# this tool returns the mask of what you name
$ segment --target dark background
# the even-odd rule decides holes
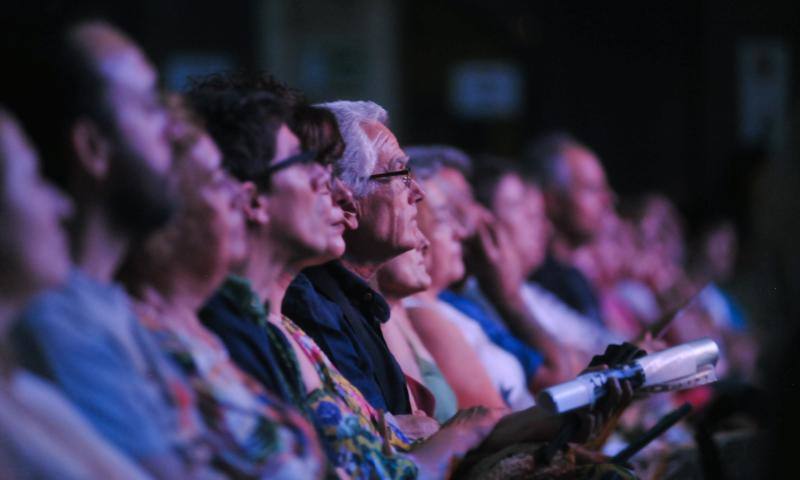
[[[484,152],[518,157],[532,136],[553,129],[568,130],[596,150],[606,165],[612,185],[622,196],[656,190],[669,194],[693,226],[723,215],[734,217],[746,235],[750,229],[751,183],[775,157],[795,159],[791,143],[776,151],[764,145],[744,145],[738,135],[737,43],[746,38],[776,38],[790,47],[790,79],[794,80],[800,59],[799,37],[800,2],[772,0],[750,1],[699,0],[618,2],[430,0],[316,0],[308,2],[285,0],[229,0],[221,3],[186,0],[143,0],[135,2],[27,2],[4,6],[4,24],[20,30],[83,11],[105,16],[132,34],[164,73],[177,52],[209,52],[224,57],[224,68],[266,68],[296,86],[309,87],[311,100],[329,100],[337,97],[372,98],[388,106],[401,143],[448,143],[473,153]],[[522,72],[524,99],[518,114],[509,119],[469,120],[455,115],[448,104],[449,70],[460,61],[496,59],[512,63]],[[330,55],[335,74],[313,79],[303,53],[338,35],[350,41]],[[385,93],[372,94],[370,81],[391,78]],[[360,70],[384,63],[391,66],[380,78]],[[787,111],[797,118],[796,87],[792,83]],[[285,53],[280,68],[269,59]],[[372,43],[377,56],[363,53]]]

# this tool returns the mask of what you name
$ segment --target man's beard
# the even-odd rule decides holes
[[[177,197],[174,186],[166,175],[161,175],[151,169],[147,163],[133,150],[120,145],[112,167],[112,183],[107,198],[111,210],[112,220],[116,226],[137,238],[142,238],[163,226],[171,219],[177,207]]]

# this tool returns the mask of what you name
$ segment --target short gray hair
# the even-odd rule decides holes
[[[435,175],[440,170],[446,167],[450,167],[459,171],[466,177],[470,177],[472,172],[472,162],[470,158],[466,153],[459,149],[451,146],[443,145],[416,145],[405,148],[404,150],[409,157],[409,163],[413,170],[415,175],[421,180],[425,180]]]
[[[541,184],[544,189],[551,190],[560,190],[566,188],[569,181],[569,171],[564,164],[562,154],[565,149],[572,146],[577,146],[589,149],[567,132],[552,132],[539,137],[529,144],[525,157],[525,167]]]
[[[345,144],[345,149],[341,157],[334,162],[334,174],[346,185],[350,188],[356,198],[361,198],[369,193],[369,176],[374,170],[377,159],[377,152],[375,148],[375,141],[369,138],[363,129],[362,124],[366,122],[376,121],[382,124],[386,125],[388,121],[388,114],[384,108],[371,101],[336,101],[314,105],[328,110],[335,116],[341,136]]]

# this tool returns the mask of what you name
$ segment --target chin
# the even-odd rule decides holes
[[[36,277],[37,291],[53,288],[58,286],[65,282],[69,271],[69,264],[66,262],[53,262],[42,266],[42,268]]]
[[[327,256],[329,256],[334,259],[339,258],[344,254],[346,246],[343,240],[339,239],[338,241],[331,242],[328,247],[326,251]]]

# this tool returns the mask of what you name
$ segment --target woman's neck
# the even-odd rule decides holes
[[[151,286],[161,295],[164,302],[170,309],[194,312],[198,312],[222,281],[221,279],[212,283],[207,281],[199,281],[188,275],[175,275],[170,277],[169,281],[165,281],[160,287],[157,283]]]
[[[292,268],[287,266],[275,279],[268,288],[267,299],[269,302],[271,313],[280,313],[283,300],[290,284],[300,271],[300,268]]]

